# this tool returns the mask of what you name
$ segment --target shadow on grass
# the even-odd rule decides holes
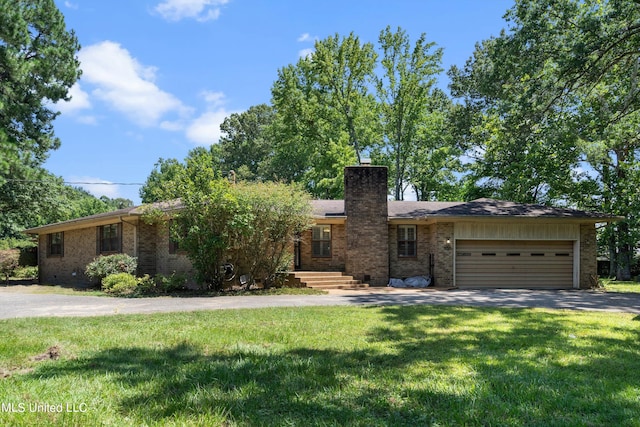
[[[125,347],[110,348],[79,358],[45,366],[30,375],[39,379],[69,376],[103,380],[117,385],[119,393],[114,403],[121,414],[141,423],[181,422],[195,416],[222,414],[241,425],[635,425],[640,422],[640,358],[638,334],[624,338],[585,338],[575,331],[568,315],[515,310],[427,307],[423,306],[374,308],[382,313],[382,321],[367,334],[366,345],[337,348],[287,348],[277,343],[241,343],[225,348],[210,349],[188,341],[167,348]]]
[[[470,405],[464,407],[468,418],[454,420],[456,424],[461,421],[484,424],[491,412],[502,414],[502,420],[496,418],[489,424],[578,425],[640,425],[640,338],[640,331],[636,328],[609,327],[609,333],[591,334],[591,329],[600,325],[576,325],[572,314],[560,312],[548,313],[522,309],[496,309],[452,308],[388,306],[381,308],[388,321],[371,333],[374,341],[391,343],[408,366],[429,361],[438,366],[453,362],[468,367],[466,374],[459,376],[463,391],[470,388],[476,389]]]

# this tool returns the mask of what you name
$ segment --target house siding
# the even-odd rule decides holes
[[[56,285],[61,284],[78,286],[86,284],[90,281],[84,274],[85,266],[94,259],[96,250],[96,233],[95,228],[87,228],[83,229],[64,231],[64,251],[63,256],[47,256],[48,234],[39,235],[39,282],[45,284],[52,284]]]
[[[586,289],[591,287],[593,283],[592,282],[597,276],[597,244],[595,224],[582,224],[580,227],[580,273],[579,280],[580,288]]]
[[[345,271],[346,243],[346,232],[344,224],[331,224],[331,257],[314,257],[312,254],[312,233],[311,229],[307,230],[300,235],[300,270],[313,271]]]
[[[389,251],[390,277],[403,279],[408,277],[417,276],[426,276],[432,273],[430,271],[429,258],[431,253],[430,230],[430,226],[426,225],[416,225],[416,250],[417,248],[416,257],[398,257],[398,224],[393,224],[389,226],[389,242],[388,240]]]
[[[160,274],[168,276],[174,273],[187,275],[188,281],[189,286],[195,286],[195,278],[196,272],[191,262],[184,251],[178,251],[175,253],[169,253],[169,231],[167,226],[155,226],[156,232],[155,236],[156,246],[156,274]]]
[[[151,276],[155,275],[157,271],[157,253],[158,249],[157,240],[158,228],[163,228],[156,225],[148,224],[144,222],[140,222],[138,226],[138,274],[143,275],[147,274]]]
[[[87,265],[93,261],[97,256],[98,245],[97,240],[98,234],[96,226],[64,231],[64,249],[63,256],[47,256],[48,234],[40,234],[39,239],[39,282],[46,284],[58,284],[80,286],[85,286],[91,284],[91,280],[84,273]],[[136,239],[135,224],[121,223],[122,229],[122,252],[135,257]]]
[[[454,223],[437,223],[432,225],[431,242],[434,253],[434,273],[433,275],[434,285],[438,287],[452,287],[454,284]]]

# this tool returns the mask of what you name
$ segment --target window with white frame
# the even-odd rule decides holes
[[[398,225],[398,234],[397,238],[398,244],[398,257],[408,258],[409,257],[417,257],[417,229],[416,225]]]
[[[331,257],[331,225],[317,225],[312,227],[312,257]]]

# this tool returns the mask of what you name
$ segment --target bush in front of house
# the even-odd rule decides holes
[[[15,269],[13,273],[13,277],[17,279],[34,279],[38,277],[38,266],[22,266],[22,265]]]
[[[180,291],[187,289],[187,283],[188,279],[185,275],[173,272],[172,274],[167,276],[160,274],[156,275],[155,280],[155,285],[157,290],[161,293],[166,293],[164,294]]]
[[[0,272],[5,279],[5,284],[8,285],[9,278],[19,266],[19,261],[20,251],[16,249],[7,249],[5,250],[0,250]]]
[[[122,272],[108,275],[101,280],[101,287],[104,292],[114,296],[129,296],[162,295],[185,290],[187,281],[186,276],[174,273],[168,276],[159,274],[153,278],[147,274],[141,277],[137,277],[132,274],[126,272]]]
[[[110,294],[121,296],[131,296],[137,293],[139,285],[139,279],[127,272],[123,272],[119,273],[111,274],[103,278],[101,282],[103,291]]]
[[[189,259],[196,271],[196,281],[205,289],[219,291],[232,285],[226,278],[224,265],[230,263],[235,266],[236,275],[235,280],[247,289],[258,279],[266,289],[281,283],[278,279],[291,263],[292,251],[296,234],[308,228],[313,222],[309,195],[300,187],[271,182],[257,183],[237,183],[233,185],[227,180],[216,177],[215,171],[205,164],[190,164],[181,176],[181,197],[182,209],[175,214],[170,230],[173,238]],[[240,281],[241,276],[247,280]]]
[[[112,254],[114,255],[100,256],[86,266],[85,273],[90,279],[98,282],[110,275],[120,273],[135,274],[137,267],[137,258],[124,254]]]

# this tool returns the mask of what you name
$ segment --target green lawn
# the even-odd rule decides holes
[[[320,295],[328,293],[325,290],[309,288],[282,287],[280,288],[242,290],[228,290],[219,292],[202,290],[185,290],[175,292],[169,295],[180,296],[206,296],[215,297],[219,296],[282,295]],[[22,284],[5,286],[0,286],[0,290],[7,292],[15,292],[39,294],[54,294],[65,295],[88,296],[99,296],[110,297],[114,296],[96,288],[76,288],[72,286],[51,285],[34,283],[25,285]],[[134,295],[133,298],[151,298],[159,296],[166,296],[166,294],[154,295],[155,294],[147,295]]]
[[[0,321],[0,378],[1,425],[24,426],[45,425],[112,426],[167,425],[242,425],[352,425],[371,426],[548,425],[640,426],[640,315],[559,311],[415,306],[370,307],[288,308],[82,318],[43,318]],[[54,346],[59,347],[59,360],[35,361],[31,358]]]
[[[603,279],[604,289],[608,292],[633,293],[640,293],[640,282],[630,281],[617,281],[609,279]]]

